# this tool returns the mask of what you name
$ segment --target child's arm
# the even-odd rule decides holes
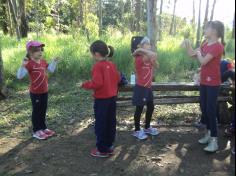
[[[159,64],[157,60],[157,53],[153,52],[153,51],[141,48],[137,49],[134,53],[134,55],[142,54],[146,56],[148,60],[149,59],[150,59],[154,67],[155,68],[159,68]]]
[[[25,57],[22,64],[22,66],[18,69],[17,74],[17,79],[22,79],[26,76],[28,72],[26,68],[25,67],[28,63],[28,61]]]
[[[200,51],[197,51],[197,57],[199,61],[201,64],[201,65],[205,65],[213,59],[215,57],[213,55],[209,53],[204,57],[202,55]]]
[[[48,68],[47,68],[50,73],[54,73],[56,69],[57,65],[59,61],[59,58],[57,58],[53,59],[53,60],[48,66]]]
[[[159,67],[160,66],[158,60],[157,62],[157,58],[151,58],[151,60],[152,64],[155,69],[158,69]]]
[[[99,68],[96,68],[93,70],[92,79],[91,81],[87,81],[83,83],[81,87],[85,89],[92,90],[96,90],[103,86],[103,77],[101,71],[100,72]]]
[[[21,80],[22,79],[26,76],[28,72],[25,67],[22,67],[22,66],[18,69],[17,74],[17,79]]]
[[[191,57],[196,57],[197,56],[197,52],[199,49],[199,48],[195,50],[192,48],[191,43],[190,41],[186,39],[183,44],[184,46],[185,49],[186,47],[188,55]]]
[[[153,51],[141,48],[137,49],[133,54],[133,56],[136,56],[140,54],[146,55],[148,58],[157,58],[157,54],[154,52]]]

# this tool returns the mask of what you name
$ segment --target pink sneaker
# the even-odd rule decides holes
[[[97,148],[96,148],[92,150],[90,154],[91,156],[95,157],[104,158],[108,158],[109,157],[109,153],[103,153],[99,152]]]
[[[33,132],[33,137],[40,140],[46,140],[48,137],[47,133],[46,135],[42,130],[40,130],[38,131],[34,133]]]
[[[43,132],[49,137],[51,137],[55,135],[56,133],[54,131],[47,129],[46,128]]]

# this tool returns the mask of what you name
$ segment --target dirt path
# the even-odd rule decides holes
[[[231,176],[235,175],[235,159],[231,154],[231,144],[229,139],[223,137],[223,127],[220,131],[220,152],[210,155],[205,153],[202,146],[196,142],[203,134],[190,124],[199,117],[199,105],[163,106],[157,107],[154,116],[154,123],[158,118],[158,127],[161,133],[158,137],[150,138],[145,141],[138,141],[131,136],[131,132],[133,127],[133,114],[134,110],[126,108],[118,111],[118,126],[115,155],[107,159],[95,159],[88,154],[95,144],[95,139],[93,125],[92,97],[85,92],[78,92],[76,87],[68,89],[68,86],[57,91],[57,86],[55,86],[49,100],[48,122],[51,127],[57,131],[57,136],[46,141],[37,141],[31,138],[30,109],[30,101],[26,92],[17,93],[7,100],[0,103],[0,107],[6,109],[11,106],[11,109],[5,112],[0,114],[3,118],[0,119],[0,176],[155,176],[159,175],[164,176]]]
[[[7,145],[10,150],[2,152],[3,148],[1,144],[0,167],[0,176],[7,176],[13,175],[18,176],[24,176],[28,175],[33,176],[99,176],[152,176],[156,175],[169,176],[231,176],[235,175],[235,159],[231,156],[230,149],[230,144],[227,138],[220,138],[220,150],[217,154],[209,155],[202,151],[203,146],[196,143],[197,139],[201,136],[201,132],[191,127],[168,128],[164,127],[159,128],[161,132],[160,136],[143,141],[138,141],[131,136],[129,131],[118,130],[117,137],[116,150],[115,155],[108,159],[95,159],[89,156],[89,151],[94,145],[95,141],[93,131],[93,127],[89,126],[88,128],[75,130],[73,135],[60,136],[41,142],[31,139],[20,141],[13,139],[8,139]],[[15,146],[10,149],[10,146]]]

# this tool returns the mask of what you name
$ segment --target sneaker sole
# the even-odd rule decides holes
[[[144,140],[148,138],[148,136],[144,138],[140,138],[132,134],[132,136],[140,140]]]
[[[197,142],[202,145],[206,145],[210,143],[209,142],[205,143],[203,143],[199,141]]]
[[[220,149],[218,149],[214,151],[209,151],[205,149],[204,150],[205,152],[210,153],[215,153]]]
[[[33,138],[40,140],[46,140],[48,138],[41,138],[37,136],[33,135]]]
[[[159,132],[156,134],[154,134],[147,132],[144,133],[150,135],[155,136],[157,136],[161,133]]]
[[[108,158],[109,156],[110,155],[104,156],[100,155],[90,154],[92,157],[101,158]]]
[[[56,135],[57,134],[52,134],[54,135],[47,135],[48,137],[52,137]]]

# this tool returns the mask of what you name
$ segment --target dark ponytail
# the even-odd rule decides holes
[[[113,58],[114,52],[114,48],[112,46],[108,46],[109,53],[107,57],[111,58],[112,56]]]
[[[114,54],[114,48],[111,46],[106,46],[108,45],[104,42],[100,40],[96,41],[90,46],[90,51],[92,54],[99,53],[102,57],[106,58],[104,57],[109,57],[109,58],[113,56]]]
[[[224,46],[226,45],[225,40],[225,28],[223,23],[219,21],[211,21],[209,24],[211,28],[216,30],[217,31],[217,35],[220,39],[221,37],[221,42]]]
[[[28,52],[26,55],[27,60],[28,59],[30,59],[30,54]]]

